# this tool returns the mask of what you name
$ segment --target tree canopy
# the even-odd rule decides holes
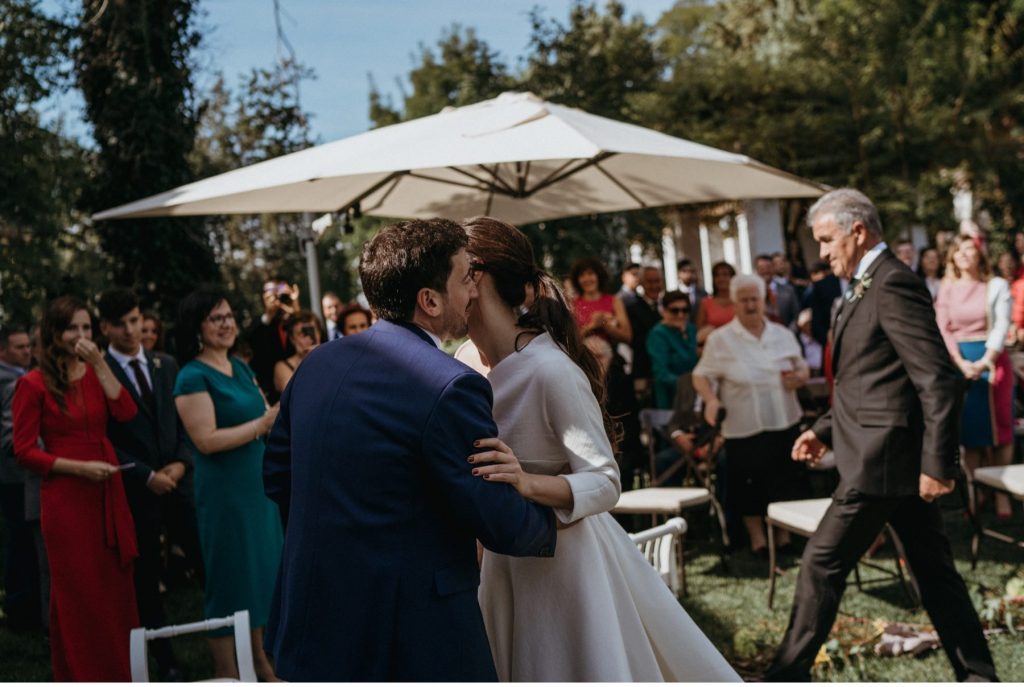
[[[421,45],[396,104],[371,82],[369,109],[374,126],[382,126],[493,97],[507,90],[530,90],[545,99],[744,154],[820,182],[861,187],[879,204],[890,236],[920,225],[931,231],[954,228],[951,191],[972,191],[975,216],[1000,245],[1024,220],[1024,48],[1022,0],[792,0],[682,0],[653,20],[628,15],[621,2],[576,2],[565,17],[550,17],[537,8],[529,15],[530,42],[516,62],[494,50],[472,27],[451,25],[433,45]],[[90,213],[178,185],[314,144],[297,86],[315,75],[289,59],[229,80],[221,74],[207,90],[197,88],[200,0],[65,0],[66,16],[50,17],[36,0],[3,0],[0,11],[0,317],[28,322],[46,299],[68,290],[89,297],[112,282],[137,287],[148,306],[172,316],[176,300],[202,280],[226,283],[255,312],[258,281],[271,272],[301,281],[304,269],[294,232],[296,217],[172,219],[91,223]],[[525,227],[549,267],[560,272],[582,254],[599,254],[616,268],[633,241],[658,250],[665,217],[655,210],[562,220]],[[352,235],[332,226],[319,241],[325,288],[355,296],[354,262],[361,242],[380,222],[363,218]],[[82,141],[40,113],[54,93],[78,87],[94,142]]]

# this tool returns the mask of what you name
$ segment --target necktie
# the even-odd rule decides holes
[[[140,394],[141,399],[151,413],[155,411],[155,398],[149,383],[138,359],[132,359],[129,363],[133,371]]]
[[[846,301],[852,301],[854,297],[856,288],[860,281],[860,278],[852,278],[844,294],[844,296]]]

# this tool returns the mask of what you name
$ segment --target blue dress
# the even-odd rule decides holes
[[[265,496],[262,477],[264,443],[260,438],[230,450],[207,455],[202,454],[191,443],[195,468],[195,499],[201,549],[205,567],[204,613],[207,618],[225,617],[239,610],[249,610],[252,628],[264,626],[267,621],[282,549],[283,535],[278,508]],[[244,362],[231,357],[232,377],[196,360],[187,363],[178,374],[174,396],[208,392],[213,401],[217,428],[229,428],[261,417],[265,411],[264,400],[254,380],[254,373]]]

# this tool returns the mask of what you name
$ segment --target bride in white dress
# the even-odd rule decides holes
[[[494,415],[501,438],[479,442],[489,450],[472,457],[474,473],[485,479],[510,483],[527,498],[554,507],[560,528],[554,558],[515,558],[484,551],[479,598],[499,678],[503,681],[702,681],[740,681],[739,677],[679,604],[676,598],[609,513],[620,493],[619,473],[613,456],[612,421],[596,399],[604,396],[598,362],[581,342],[571,312],[555,282],[536,267],[530,241],[517,228],[485,216],[465,222],[479,283],[479,299],[470,307],[470,334],[494,390]]]

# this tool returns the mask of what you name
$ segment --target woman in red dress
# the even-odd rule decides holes
[[[50,303],[41,323],[38,356],[40,366],[18,380],[13,402],[14,448],[18,463],[44,476],[41,493],[41,524],[51,575],[50,633],[53,680],[57,682],[80,681],[130,681],[129,631],[138,625],[132,563],[137,554],[134,529],[115,452],[105,433],[109,415],[122,422],[133,418],[137,409],[128,392],[120,386],[91,337],[91,320],[85,305],[73,297],[61,297]]]

